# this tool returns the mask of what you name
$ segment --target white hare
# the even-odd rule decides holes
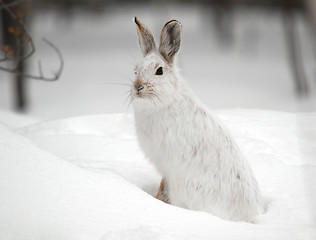
[[[194,210],[205,211],[227,220],[251,222],[256,214],[262,213],[262,201],[256,180],[248,163],[228,131],[216,117],[203,105],[197,99],[191,92],[175,70],[174,60],[180,48],[182,37],[182,27],[178,21],[172,20],[166,23],[162,29],[159,48],[156,49],[154,38],[150,30],[135,17],[139,42],[144,57],[142,61],[136,68],[136,78],[132,87],[133,102],[137,136],[141,147],[145,154],[159,170],[163,177],[157,198],[176,206]]]

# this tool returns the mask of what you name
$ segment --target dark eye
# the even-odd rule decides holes
[[[162,75],[163,73],[163,68],[161,67],[159,67],[156,71],[155,75]]]

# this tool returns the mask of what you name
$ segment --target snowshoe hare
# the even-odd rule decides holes
[[[136,68],[136,77],[132,87],[133,103],[137,136],[140,145],[145,154],[158,169],[163,177],[157,198],[176,206],[192,210],[205,211],[227,220],[251,222],[256,215],[262,212],[262,201],[256,180],[248,163],[228,131],[218,119],[204,106],[198,100],[191,92],[175,70],[175,58],[180,49],[182,38],[182,26],[178,21],[172,20],[166,23],[162,29],[159,48],[157,50],[152,32],[135,17],[134,19],[137,29],[139,44],[144,57],[142,61]]]

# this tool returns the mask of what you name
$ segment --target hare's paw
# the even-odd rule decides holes
[[[158,190],[158,192],[156,196],[156,198],[164,202],[169,204],[170,203],[169,198],[168,189],[168,185],[165,178],[164,177],[161,181],[160,186]]]

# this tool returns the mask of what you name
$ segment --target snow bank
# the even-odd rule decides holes
[[[28,125],[36,123],[40,121],[40,119],[32,116],[24,115],[26,114],[21,114],[17,112],[8,111],[4,110],[0,110],[0,122],[5,123],[8,127],[13,128],[19,128],[24,127]]]
[[[158,187],[160,176],[144,157],[138,147],[134,132],[132,115],[110,115],[88,116],[45,122],[14,131],[0,124],[0,239],[80,239],[259,239],[316,239],[316,215],[314,205],[316,201],[316,161],[314,157],[316,153],[316,114],[294,114],[263,111],[236,110],[217,112],[230,129],[250,161],[266,201],[266,213],[257,217],[254,224],[225,221],[206,213],[186,210],[165,204],[152,197]]]

